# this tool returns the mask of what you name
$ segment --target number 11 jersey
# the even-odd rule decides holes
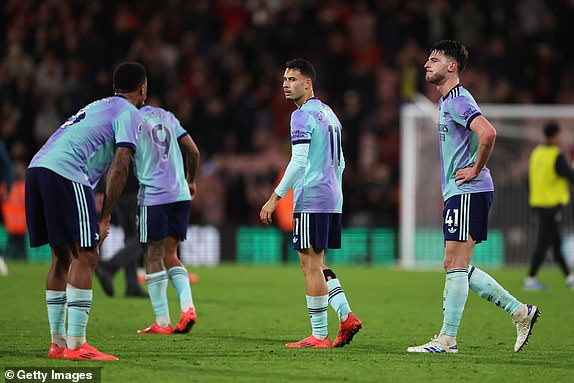
[[[316,98],[311,98],[291,114],[291,145],[309,144],[309,151],[308,158],[303,175],[294,183],[294,213],[342,213],[343,198],[342,187],[342,176],[345,165],[341,141],[341,124],[331,108]]]

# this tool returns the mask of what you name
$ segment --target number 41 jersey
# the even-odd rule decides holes
[[[341,124],[331,108],[316,98],[311,98],[298,109],[293,112],[291,118],[291,141],[293,145],[309,143],[309,153],[304,174],[294,183],[294,213],[342,213],[343,198],[342,189],[342,176],[345,165],[341,142]]]
[[[135,156],[135,164],[140,187],[138,198],[139,205],[149,206],[172,203],[191,199],[189,188],[186,180],[182,155],[178,141],[182,137],[188,134],[179,121],[172,113],[160,108],[146,105],[140,109],[143,115],[144,120],[138,140],[138,150]]]

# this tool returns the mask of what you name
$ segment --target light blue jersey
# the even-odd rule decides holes
[[[341,124],[331,108],[316,98],[311,98],[298,109],[291,114],[291,140],[293,146],[306,143],[310,144],[308,158],[304,172],[294,185],[294,213],[342,213],[343,198],[342,187],[342,176],[345,165],[341,142]]]
[[[70,118],[56,130],[31,161],[29,168],[40,167],[49,169],[69,180],[93,187],[107,170],[113,159],[116,146],[129,147],[136,151],[138,129],[142,122],[142,117],[138,109],[126,99],[120,96],[112,96],[91,103]]]
[[[135,163],[140,184],[140,189],[138,195],[138,204],[144,206],[149,206],[172,203],[187,200],[192,200],[185,174],[183,159],[178,140],[188,134],[179,121],[172,113],[160,108],[146,105],[140,109],[144,117],[144,121],[138,141],[138,151],[135,156]]]
[[[478,137],[470,128],[470,124],[474,119],[482,114],[476,102],[472,96],[465,88],[458,84],[445,96],[439,100],[439,125],[438,129],[439,137],[442,175],[442,189],[444,201],[455,195],[493,191],[494,187],[489,169],[485,166],[476,178],[469,182],[462,184],[460,187],[456,185],[455,176],[457,170],[462,168],[471,167],[475,163],[478,151]]]

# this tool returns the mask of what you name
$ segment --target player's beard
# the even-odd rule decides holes
[[[437,85],[441,84],[444,80],[444,76],[442,76],[439,74],[435,72],[434,74],[428,74],[428,72],[425,76],[425,80],[429,83],[436,85]]]

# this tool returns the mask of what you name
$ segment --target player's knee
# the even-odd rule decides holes
[[[332,279],[336,279],[337,278],[335,273],[330,269],[324,269],[323,272],[325,279],[327,282]]]
[[[83,264],[93,269],[94,269],[97,264],[99,260],[99,256],[98,252],[95,248],[93,249],[87,249],[79,252],[78,255],[78,260]]]
[[[54,255],[52,258],[52,262],[57,269],[63,269],[67,272],[68,269],[70,265],[72,256],[68,250],[64,250],[66,251],[54,251]]]
[[[309,267],[309,263],[304,257],[300,257],[299,263],[301,270],[305,273],[308,271]]]
[[[313,273],[316,269],[316,265],[312,261],[309,256],[303,256],[305,257],[300,257],[300,265],[301,269],[305,275]]]

